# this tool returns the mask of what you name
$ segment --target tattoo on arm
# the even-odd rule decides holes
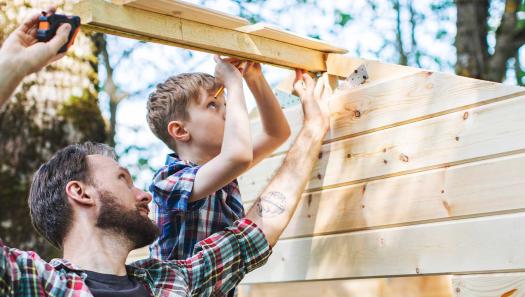
[[[274,217],[283,213],[286,209],[286,197],[280,192],[270,192],[265,194],[259,198],[256,204],[257,212],[260,217],[265,217],[267,218]]]

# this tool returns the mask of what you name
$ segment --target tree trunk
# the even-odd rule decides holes
[[[457,10],[457,32],[455,44],[457,52],[456,73],[460,75],[481,79],[500,82],[504,80],[508,62],[525,42],[525,28],[519,25],[517,14],[520,8],[520,4],[521,0],[505,0],[505,9],[499,25],[496,31],[496,42],[494,47],[493,54],[489,54],[487,41],[488,29],[487,19],[490,4],[488,0],[456,0]]]
[[[455,43],[457,54],[456,73],[460,75],[476,78],[482,78],[489,59],[487,39],[488,29],[487,21],[489,4],[489,0],[456,0],[457,10],[457,33]]]
[[[28,191],[33,172],[57,150],[71,143],[89,140],[103,143],[106,139],[105,123],[98,107],[98,82],[96,50],[90,37],[79,34],[68,56],[39,72],[26,78],[10,100],[0,112],[0,206],[0,237],[7,245],[27,250],[34,250],[46,258],[59,256],[59,252],[38,235],[31,225],[27,202]],[[3,2],[2,11],[4,24],[0,24],[0,37],[4,38],[24,19],[31,13],[37,12],[57,1],[27,0],[21,2]],[[16,19],[8,18],[13,15]]]

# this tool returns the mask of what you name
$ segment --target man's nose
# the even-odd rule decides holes
[[[137,199],[141,201],[142,202],[150,203],[152,200],[152,195],[149,193],[138,188],[135,188],[136,194]]]

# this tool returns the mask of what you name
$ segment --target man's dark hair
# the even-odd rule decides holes
[[[102,155],[115,159],[116,157],[112,148],[104,144],[85,142],[87,143],[70,145],[58,151],[45,163],[34,174],[28,199],[32,223],[36,230],[49,241],[58,248],[62,248],[63,241],[71,225],[72,215],[72,209],[68,201],[65,189],[68,182],[75,180],[90,183],[91,181],[86,160],[87,155]]]

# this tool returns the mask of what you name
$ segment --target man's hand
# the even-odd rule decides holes
[[[226,59],[222,59],[220,56],[216,55],[214,57],[215,62],[217,63],[215,69],[215,77],[218,83],[223,84],[226,88],[238,86],[242,86],[242,75],[240,71],[231,63]]]
[[[40,14],[35,14],[11,34],[5,41],[0,50],[0,107],[4,104],[25,76],[34,72],[38,71],[48,64],[61,58],[64,54],[57,54],[60,49],[67,41],[71,26],[67,24],[62,25],[57,31],[56,35],[47,43],[37,42],[36,34],[38,29],[38,19]],[[46,12],[50,14],[54,13],[56,9],[53,7]]]
[[[38,42],[36,35],[38,28],[38,21],[40,14],[35,14],[12,33],[5,41],[0,51],[0,58],[7,63],[10,62],[14,63],[21,72],[20,75],[24,76],[38,71],[48,64],[59,59],[65,55],[65,53],[57,54],[59,50],[67,41],[71,28],[70,24],[65,24],[60,27],[53,39],[46,43]],[[47,12],[49,15],[55,13],[56,7],[51,7]]]
[[[296,77],[294,83],[294,88],[300,96],[304,114],[304,123],[305,127],[312,126],[312,128],[317,128],[323,135],[329,130],[330,120],[329,116],[330,114],[328,103],[328,98],[323,98],[322,96],[324,88],[324,84],[322,80],[318,80],[317,83],[307,74],[300,70],[296,70]]]

